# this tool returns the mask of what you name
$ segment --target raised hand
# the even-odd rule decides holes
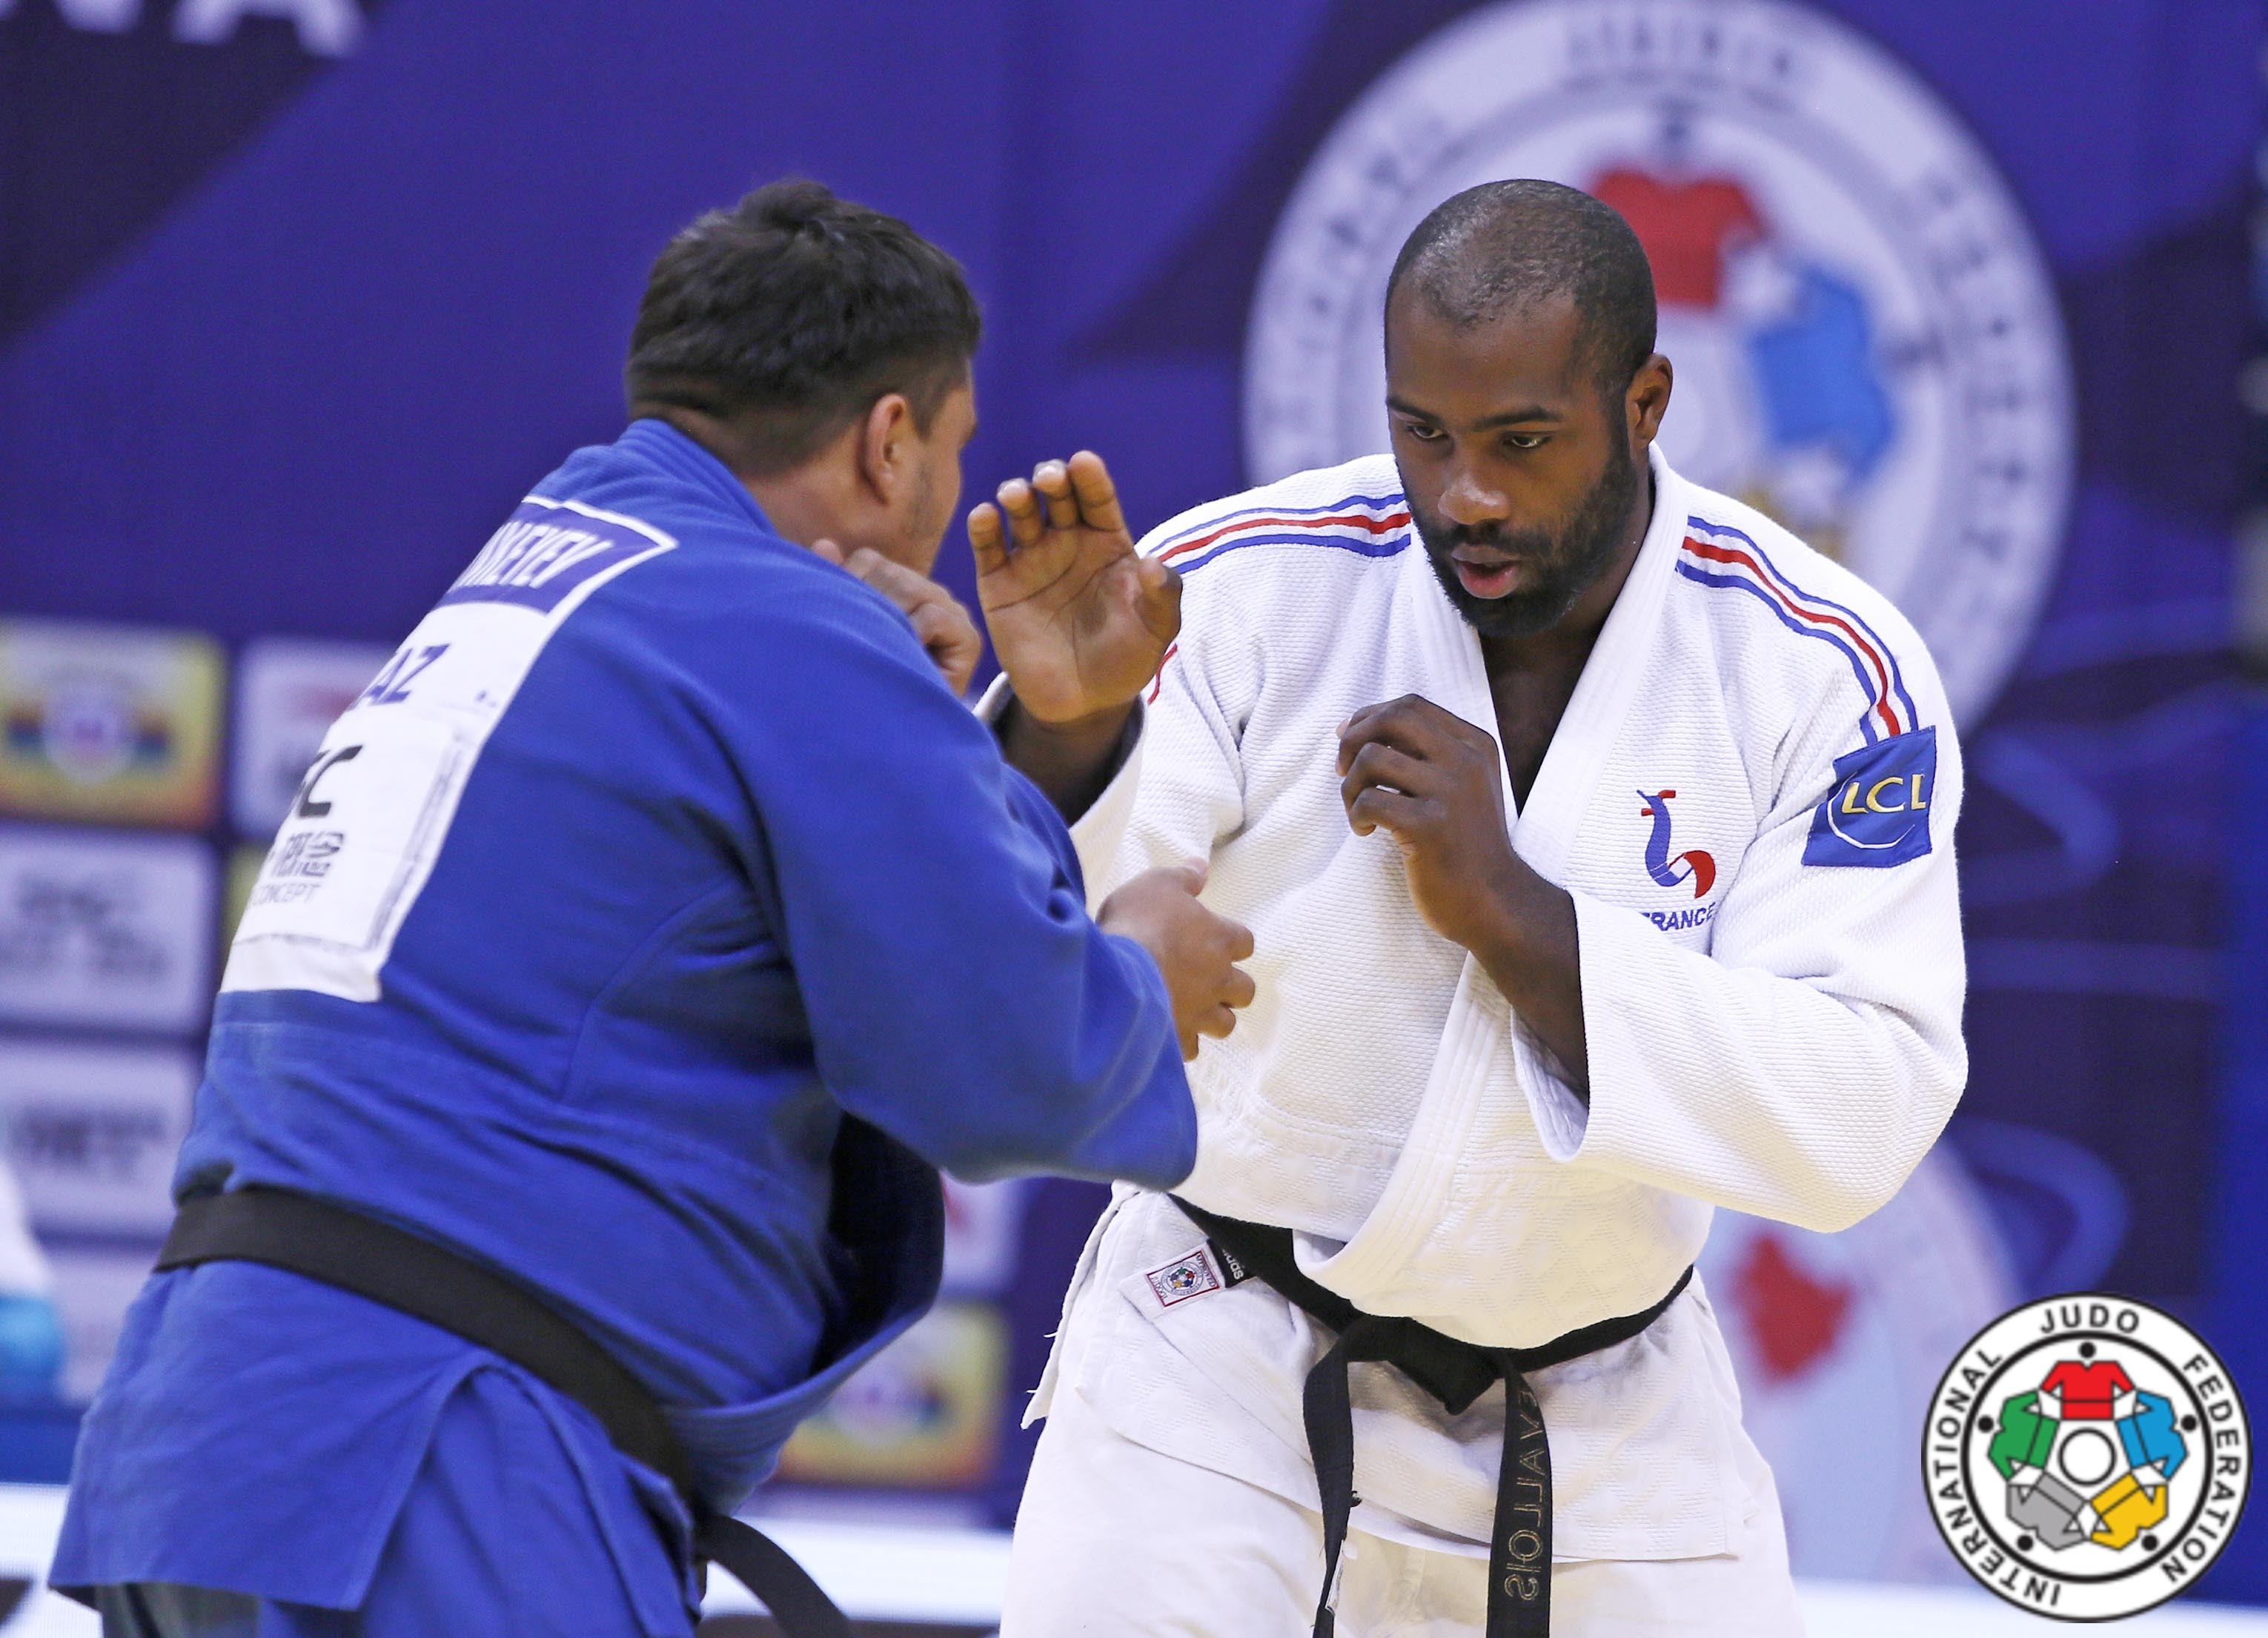
[[[1045,726],[1066,725],[1128,708],[1155,674],[1180,628],[1180,580],[1168,566],[1138,555],[1107,468],[1100,455],[1083,450],[1064,461],[1044,461],[1029,482],[1016,478],[1000,485],[997,500],[974,508],[967,522],[976,565],[979,599],[995,649],[1023,711]]]
[[[1207,910],[1196,896],[1206,880],[1207,867],[1199,860],[1184,865],[1152,869],[1128,881],[1105,902],[1096,919],[1104,930],[1131,938],[1150,952],[1166,981],[1184,1060],[1197,1057],[1199,1036],[1226,1037],[1235,1027],[1234,1011],[1249,1004],[1256,992],[1254,980],[1233,963],[1249,958],[1255,948],[1250,931]]]

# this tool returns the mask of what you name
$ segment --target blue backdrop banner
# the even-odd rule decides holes
[[[2253,0],[2090,0],[2080,27],[2066,0],[1268,0],[1130,8],[1057,0],[621,5],[569,0],[0,0],[0,1117],[65,1310],[68,1392],[85,1393],[159,1231],[219,937],[317,735],[539,475],[621,424],[620,363],[646,265],[676,226],[764,179],[802,173],[907,218],[962,258],[988,310],[973,484],[1087,445],[1110,458],[1138,527],[1236,488],[1381,446],[1379,297],[1400,239],[1440,198],[1488,177],[1542,174],[1592,189],[1631,219],[1653,262],[1677,392],[1662,436],[1682,470],[1769,510],[1894,596],[1927,638],[1947,675],[1973,785],[1962,827],[1973,1081],[1949,1138],[1892,1207],[1838,1237],[1727,1218],[1705,1259],[1762,1442],[1779,1470],[1799,1568],[1822,1575],[1957,1577],[1926,1516],[1915,1461],[1923,1400],[1964,1338],[2020,1296],[2107,1287],[2157,1302],[2205,1329],[2249,1387],[2268,1383],[2268,1308],[2239,1283],[2268,1253],[2259,1103],[2226,959],[2238,809],[2239,697],[2229,657],[2230,539],[2246,476],[2236,373],[2250,341],[2264,19]],[[917,1498],[940,1513],[1006,1518],[1029,1448],[1013,1424],[1095,1193],[1052,1184],[957,1193],[952,1300],[797,1442],[790,1490]],[[2268,1569],[2235,1553],[2211,1590],[2268,1600]]]

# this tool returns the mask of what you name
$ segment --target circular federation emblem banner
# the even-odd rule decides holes
[[[2009,1312],[1977,1335],[1952,1363],[1933,1398],[1923,1452],[1924,1476],[1939,1531],[1967,1570],[2004,1598],[2040,1613],[2078,1621],[2133,1614],[2185,1590],[2218,1555],[2235,1530],[2250,1481],[2249,1422],[2233,1381],[2206,1344],[2175,1319],[2145,1304],[2105,1295],[2083,1295],[2040,1300]]]
[[[1397,249],[1424,215],[1453,194],[1486,181],[1529,175],[1583,188],[1621,210],[1646,245],[1658,286],[1660,347],[1676,373],[1662,449],[1684,476],[1757,506],[1867,579],[1911,618],[1939,661],[1958,719],[1981,717],[2022,648],[2058,554],[2071,484],[2074,424],[2064,327],[2038,246],[1991,159],[1955,114],[1911,70],[1863,35],[1810,9],[1771,0],[1505,0],[1445,26],[1388,70],[1344,115],[1307,166],[1270,240],[1247,336],[1245,433],[1249,475],[1257,483],[1387,448],[1381,311]]]

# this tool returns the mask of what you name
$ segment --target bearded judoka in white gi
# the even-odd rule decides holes
[[[1643,248],[1617,213],[1571,188],[1511,181],[1453,197],[1415,231],[1393,271],[1385,315],[1391,454],[1307,473],[1182,514],[1134,547],[1099,458],[1049,463],[971,516],[988,621],[1008,675],[985,705],[1008,752],[1069,815],[1094,894],[1152,866],[1208,860],[1207,904],[1253,929],[1257,1000],[1195,1063],[1200,1158],[1177,1198],[1205,1217],[1286,1230],[1292,1302],[1168,1196],[1122,1185],[1085,1251],[1031,1415],[1047,1419],[1017,1527],[1003,1636],[1392,1634],[1799,1633],[1774,1480],[1747,1435],[1719,1325],[1692,1266],[1718,1206],[1825,1231],[1852,1225],[1889,1199],[1940,1133],[1964,1083],[1963,965],[1952,847],[1962,781],[1947,700],[1923,643],[1883,596],[1755,510],[1679,477],[1653,446],[1673,390]],[[1399,1316],[1508,1371],[1459,1409],[1373,1351],[1352,1369],[1351,1531],[1323,1614],[1328,1493],[1303,1415],[1303,1383],[1336,1340],[1323,1298],[1368,1335]],[[1548,1520],[1502,1464],[1548,1432]]]

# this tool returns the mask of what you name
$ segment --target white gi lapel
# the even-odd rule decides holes
[[[1545,756],[1525,810],[1518,816],[1513,833],[1519,854],[1549,881],[1563,882],[1570,866],[1581,819],[1646,675],[1688,517],[1684,484],[1656,452],[1650,454],[1655,496],[1653,513],[1638,556],[1594,646]]]
[[[1417,1311],[1398,1284],[1403,1270],[1443,1218],[1498,1054],[1511,1052],[1511,1008],[1474,958],[1467,956],[1412,1129],[1378,1200],[1352,1238],[1344,1244],[1300,1234],[1294,1243],[1302,1271],[1367,1311],[1389,1315]],[[1602,631],[1546,756],[1525,813],[1518,808],[1500,763],[1504,804],[1520,854],[1550,881],[1564,878],[1587,802],[1642,680],[1685,522],[1683,484],[1654,453],[1655,511],[1638,560]],[[1395,614],[1410,623],[1425,668],[1427,697],[1496,734],[1494,710],[1476,637],[1443,593],[1423,550],[1404,552]]]
[[[1394,1313],[1393,1282],[1440,1220],[1478,1110],[1495,1039],[1505,1032],[1509,1012],[1500,995],[1468,955],[1413,1125],[1378,1200],[1352,1238],[1343,1245],[1304,1234],[1296,1237],[1297,1259],[1308,1275],[1372,1312]],[[1408,631],[1421,665],[1426,697],[1495,735],[1494,709],[1476,638],[1446,595],[1421,546],[1403,553],[1393,616]],[[1507,815],[1517,808],[1506,778],[1501,792]]]

